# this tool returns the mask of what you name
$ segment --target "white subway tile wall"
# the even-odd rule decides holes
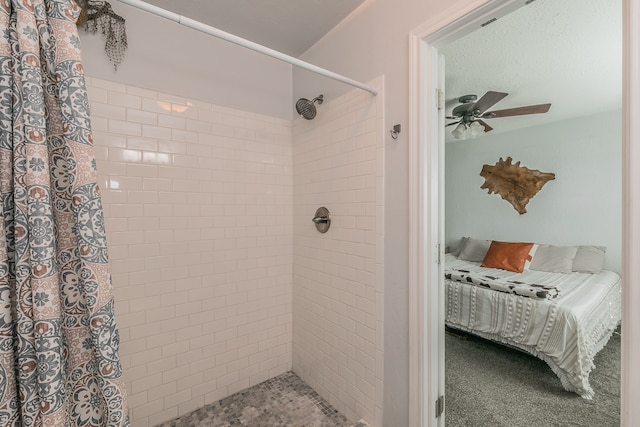
[[[301,118],[294,120],[293,139],[294,258],[293,265],[293,370],[308,384],[350,420],[365,419],[371,426],[382,426],[383,342],[383,203],[384,152],[383,147],[383,94],[373,97],[365,92],[354,90],[334,101],[328,100],[319,107],[316,118],[311,122]],[[326,206],[331,214],[331,227],[326,234],[318,233],[312,221],[316,208]],[[375,87],[382,87],[382,78],[369,84]]]
[[[91,107],[93,135],[103,201],[121,343],[120,351],[128,393],[133,427],[148,427],[169,420],[292,369],[292,250],[293,246],[292,187],[292,122],[172,96],[87,76],[87,86]],[[372,332],[362,328],[362,334],[369,337]]]

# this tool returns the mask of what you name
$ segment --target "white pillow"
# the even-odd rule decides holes
[[[573,264],[578,248],[574,246],[539,245],[537,250],[534,255],[531,263],[529,267],[530,270],[534,270],[550,272],[571,273],[572,271]]]
[[[471,238],[468,238],[462,249],[458,258],[461,259],[473,262],[482,262],[484,259],[489,249],[491,244],[491,240],[483,240]]]
[[[462,237],[457,247],[452,253],[453,256],[459,257],[460,254],[469,237]]]
[[[604,267],[606,247],[598,246],[579,246],[574,261],[573,259],[572,270],[577,272],[596,273],[600,272]]]

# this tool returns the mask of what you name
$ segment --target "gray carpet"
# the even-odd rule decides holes
[[[596,368],[591,372],[590,383],[595,391],[595,398],[590,401],[564,390],[559,380],[546,363],[525,353],[456,331],[448,330],[446,337],[446,427],[532,427],[566,427],[570,426],[591,427],[618,427],[620,422],[620,335],[616,333],[595,359]]]

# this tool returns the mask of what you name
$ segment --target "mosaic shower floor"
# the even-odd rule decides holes
[[[243,391],[235,394],[183,416],[162,424],[157,427],[275,427],[283,426],[290,427],[368,427],[362,423],[352,424],[341,414],[307,385],[293,372],[287,372]]]

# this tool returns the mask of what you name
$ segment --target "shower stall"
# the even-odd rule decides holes
[[[155,426],[291,370],[351,421],[365,420],[372,426],[382,426],[383,336],[383,164],[382,97],[354,89],[335,99],[308,101],[318,111],[313,121],[302,117],[288,120],[176,96],[88,76],[87,83],[115,294],[115,309],[121,337],[120,351],[133,426]],[[322,205],[330,211],[331,227],[326,233],[319,233],[312,219]],[[381,77],[370,83],[378,88],[383,86]]]

